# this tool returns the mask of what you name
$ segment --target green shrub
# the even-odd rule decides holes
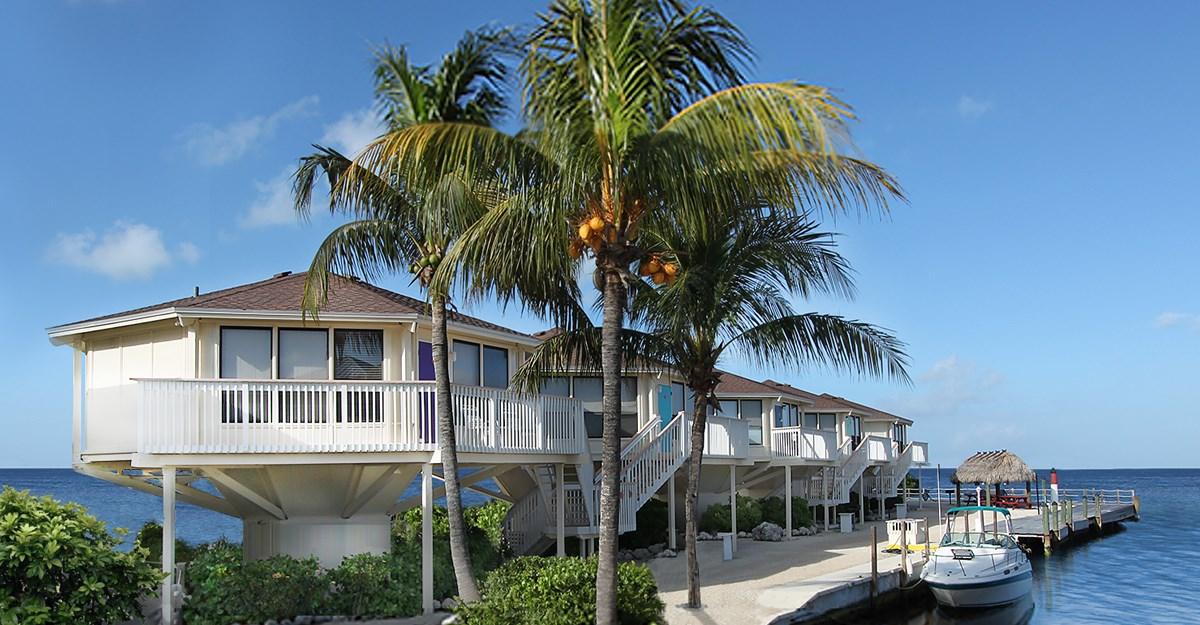
[[[595,622],[596,559],[521,557],[508,562],[491,573],[484,582],[484,600],[477,603],[461,606],[456,612],[465,625],[589,625]],[[619,623],[623,625],[645,625],[662,622],[664,605],[658,596],[655,582],[648,568],[636,563],[621,563],[618,568],[617,606]]]
[[[507,502],[499,500],[492,500],[483,505],[467,507],[464,511],[466,524],[483,532],[494,545],[499,549],[503,542],[503,524],[511,505]]]
[[[422,534],[422,508],[412,508],[395,517],[392,524],[393,545],[397,542],[414,542],[419,544]],[[445,507],[433,506],[432,523],[433,533],[435,537],[449,536],[449,518]]]
[[[413,572],[398,564],[392,556],[372,554],[359,554],[346,557],[339,566],[327,572],[327,578],[330,583],[329,595],[322,609],[322,613],[374,618],[381,618],[416,615],[421,612],[419,564]]]
[[[502,504],[466,508],[464,512],[467,522],[467,544],[476,576],[481,578],[488,572],[499,566],[506,556],[501,537],[503,521],[508,505]],[[421,535],[421,509],[409,509],[394,520],[392,534],[392,552],[398,569],[406,571],[401,579],[420,587]],[[449,547],[449,532],[448,515],[444,508],[433,507],[434,551],[434,593],[436,598],[454,596],[458,594]]]
[[[762,513],[762,520],[777,524],[782,527],[786,526],[786,511],[784,507],[784,499],[779,497],[771,496],[761,499],[759,502]],[[801,497],[793,497],[792,504],[793,527],[811,526],[813,522],[811,511],[807,500]]]
[[[156,565],[148,560],[145,549],[136,547],[127,553],[119,550],[125,531],[119,529],[110,535],[105,525],[77,504],[59,502],[49,497],[34,497],[27,492],[5,487],[0,494],[0,622],[4,625],[44,625],[120,622],[138,615],[138,597],[155,590],[161,577]]]
[[[668,506],[666,502],[660,500],[650,499],[636,512],[636,531],[620,534],[619,541],[621,547],[627,549],[643,548],[654,544],[667,542],[668,528]]]
[[[712,504],[701,516],[699,527],[700,531],[713,532],[727,532],[731,530],[730,506],[726,503]],[[749,531],[763,521],[762,511],[759,502],[752,498],[739,495],[737,499],[737,514],[739,531]]]
[[[199,550],[188,569],[186,578],[190,599],[184,604],[184,620],[190,625],[227,625],[234,622],[262,622],[269,619],[290,618],[300,614],[314,614],[326,599],[328,583],[315,558],[297,559],[283,554],[260,560],[243,562],[241,548],[224,541],[218,541]]]
[[[145,548],[150,562],[161,562],[162,556],[162,526],[154,521],[148,521],[142,527],[135,538],[135,545]],[[195,556],[197,549],[179,538],[175,540],[175,562],[190,562]]]

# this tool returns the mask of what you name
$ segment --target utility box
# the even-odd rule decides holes
[[[887,549],[899,549],[903,543],[910,546],[924,544],[928,537],[925,519],[917,519],[897,519],[887,521],[888,542]]]
[[[839,513],[839,529],[840,533],[852,533],[853,529],[853,521],[854,513]]]
[[[895,519],[903,519],[908,517],[907,512],[908,512],[906,503],[900,503],[895,506]]]

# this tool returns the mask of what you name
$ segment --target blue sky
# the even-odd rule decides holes
[[[862,117],[853,130],[862,153],[897,174],[911,199],[886,218],[841,219],[831,224],[858,273],[859,296],[854,302],[814,301],[800,306],[886,325],[909,343],[915,385],[905,387],[818,371],[756,370],[731,360],[729,368],[844,396],[914,417],[913,439],[930,441],[933,459],[950,466],[975,449],[1009,447],[1037,466],[1090,467],[1196,466],[1200,428],[1194,392],[1200,342],[1197,242],[1200,213],[1191,187],[1200,167],[1197,72],[1199,7],[1186,2],[1145,8],[1122,2],[1028,6],[937,3],[843,7],[841,3],[718,3],[755,45],[757,80],[797,79],[835,87]],[[352,148],[371,135],[370,49],[380,43],[407,44],[416,59],[435,61],[465,30],[485,23],[528,24],[539,2],[375,3],[178,3],[141,0],[9,2],[0,21],[0,204],[6,284],[0,306],[0,466],[67,466],[70,441],[70,350],[49,346],[44,327],[247,281],[304,267],[331,220],[297,224],[289,212],[285,178],[312,142]],[[485,305],[469,311],[527,331],[541,328],[541,322]],[[405,291],[406,278],[383,283]]]

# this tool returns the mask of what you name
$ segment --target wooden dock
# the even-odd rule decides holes
[[[1102,491],[1065,494],[1055,503],[1044,503],[1040,505],[1038,515],[1012,519],[1012,534],[1023,544],[1042,550],[1045,555],[1049,555],[1061,545],[1100,534],[1106,526],[1139,519],[1140,501],[1132,491]]]

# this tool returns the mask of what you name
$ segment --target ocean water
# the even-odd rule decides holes
[[[1059,470],[1061,488],[1135,489],[1142,502],[1141,521],[1126,523],[1121,531],[1056,552],[1050,558],[1033,557],[1034,585],[1031,601],[993,610],[954,613],[932,606],[920,613],[875,617],[848,625],[959,625],[1127,624],[1200,625],[1200,469],[1172,470]],[[923,486],[932,485],[933,471],[925,471]],[[942,485],[947,486],[950,472],[943,470]]]
[[[162,505],[160,497],[76,473],[70,469],[0,469],[0,488],[10,486],[19,490],[27,490],[36,495],[49,495],[61,501],[72,501],[85,506],[94,516],[107,523],[110,529],[123,528],[129,530],[125,544],[130,544],[137,531],[148,521],[162,522]],[[214,541],[223,538],[240,543],[243,525],[239,519],[181,502],[176,503],[177,537],[192,544]],[[478,505],[487,501],[487,497],[467,490],[463,495],[464,505]],[[419,480],[415,480],[403,497],[419,494]],[[202,480],[193,484],[202,489],[210,488]],[[490,480],[482,483],[489,486]]]

